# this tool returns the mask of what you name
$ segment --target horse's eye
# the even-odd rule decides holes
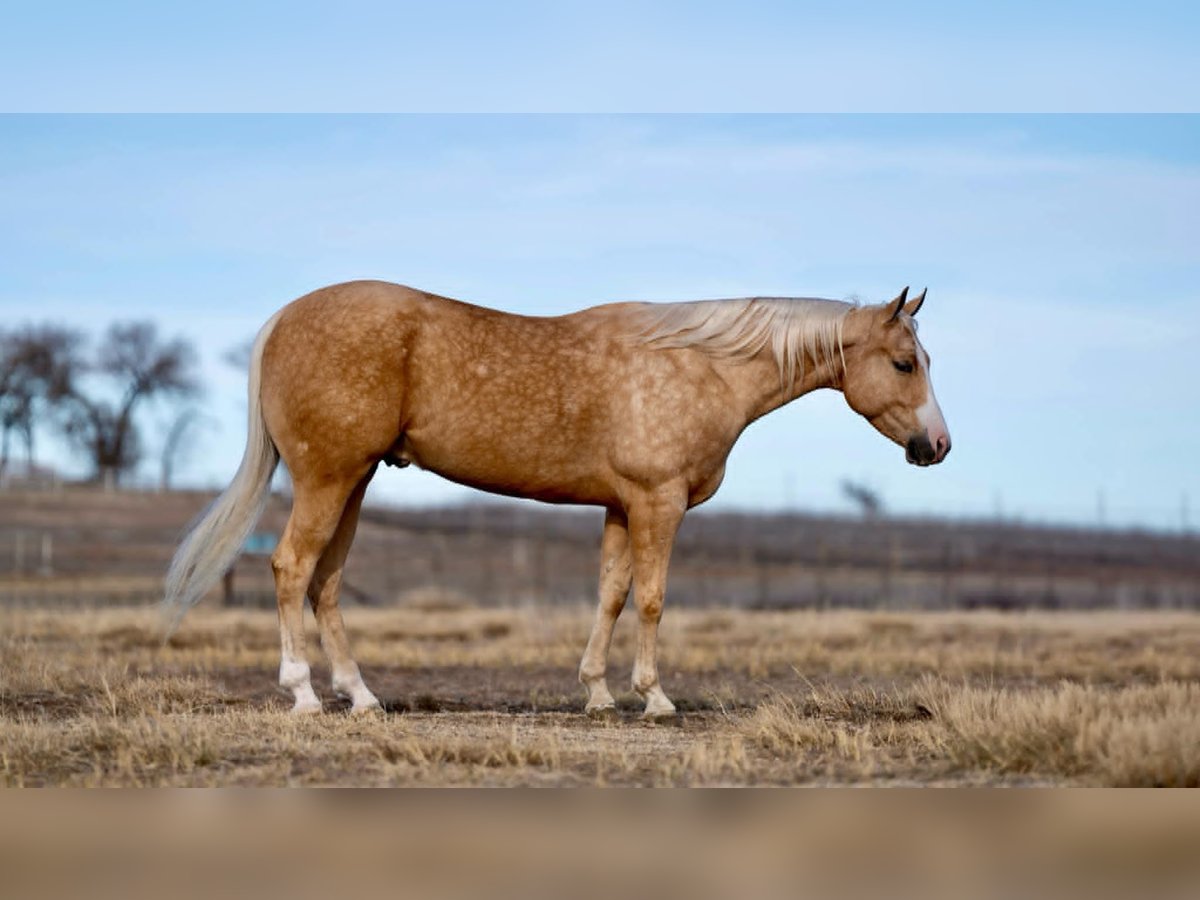
[[[910,362],[893,361],[894,368],[899,371],[906,374],[911,374],[914,370],[914,365]]]

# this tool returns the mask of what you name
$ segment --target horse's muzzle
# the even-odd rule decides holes
[[[936,443],[930,440],[930,436],[925,431],[911,435],[906,444],[906,458],[908,462],[920,466],[927,466],[941,462],[949,452],[951,446],[949,436],[944,434],[938,436]]]

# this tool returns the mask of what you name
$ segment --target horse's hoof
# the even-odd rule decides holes
[[[373,698],[369,702],[353,705],[350,710],[352,715],[361,716],[368,716],[381,715],[385,712],[382,705],[377,699]]]
[[[618,717],[617,711],[614,704],[604,705],[605,706],[590,707],[585,710],[585,714],[591,719],[595,721],[615,721]]]
[[[303,702],[297,701],[293,706],[290,711],[292,715],[302,716],[315,715],[322,712],[322,706],[320,702]]]
[[[676,721],[678,714],[674,711],[645,711],[641,717],[642,721],[653,724],[656,723],[666,723]]]
[[[642,720],[650,722],[671,721],[675,719],[677,714],[676,708],[669,700],[664,703],[660,703],[652,702],[648,705],[642,715]]]

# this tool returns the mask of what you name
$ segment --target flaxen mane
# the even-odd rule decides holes
[[[694,348],[726,358],[750,358],[769,344],[779,367],[781,380],[786,390],[791,388],[804,376],[806,364],[834,363],[839,357],[844,368],[845,362],[842,344],[842,327],[845,315],[854,305],[841,301],[807,298],[747,298],[726,300],[710,300],[664,304],[645,304],[645,327],[637,337],[655,346],[667,348]]]

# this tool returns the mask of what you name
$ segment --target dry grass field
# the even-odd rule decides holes
[[[365,677],[388,707],[384,715],[354,716],[330,692],[310,621],[314,682],[327,703],[324,715],[293,718],[275,684],[279,648],[273,613],[196,609],[164,646],[154,610],[0,610],[0,782],[6,785],[1143,785],[1200,786],[1200,615],[1181,613],[928,613],[668,611],[662,626],[661,668],[665,687],[681,710],[674,723],[644,724],[627,686],[633,624],[628,615],[618,625],[609,678],[622,710],[614,721],[585,719],[574,673],[591,617],[587,608],[443,609],[350,609],[348,622]]]

